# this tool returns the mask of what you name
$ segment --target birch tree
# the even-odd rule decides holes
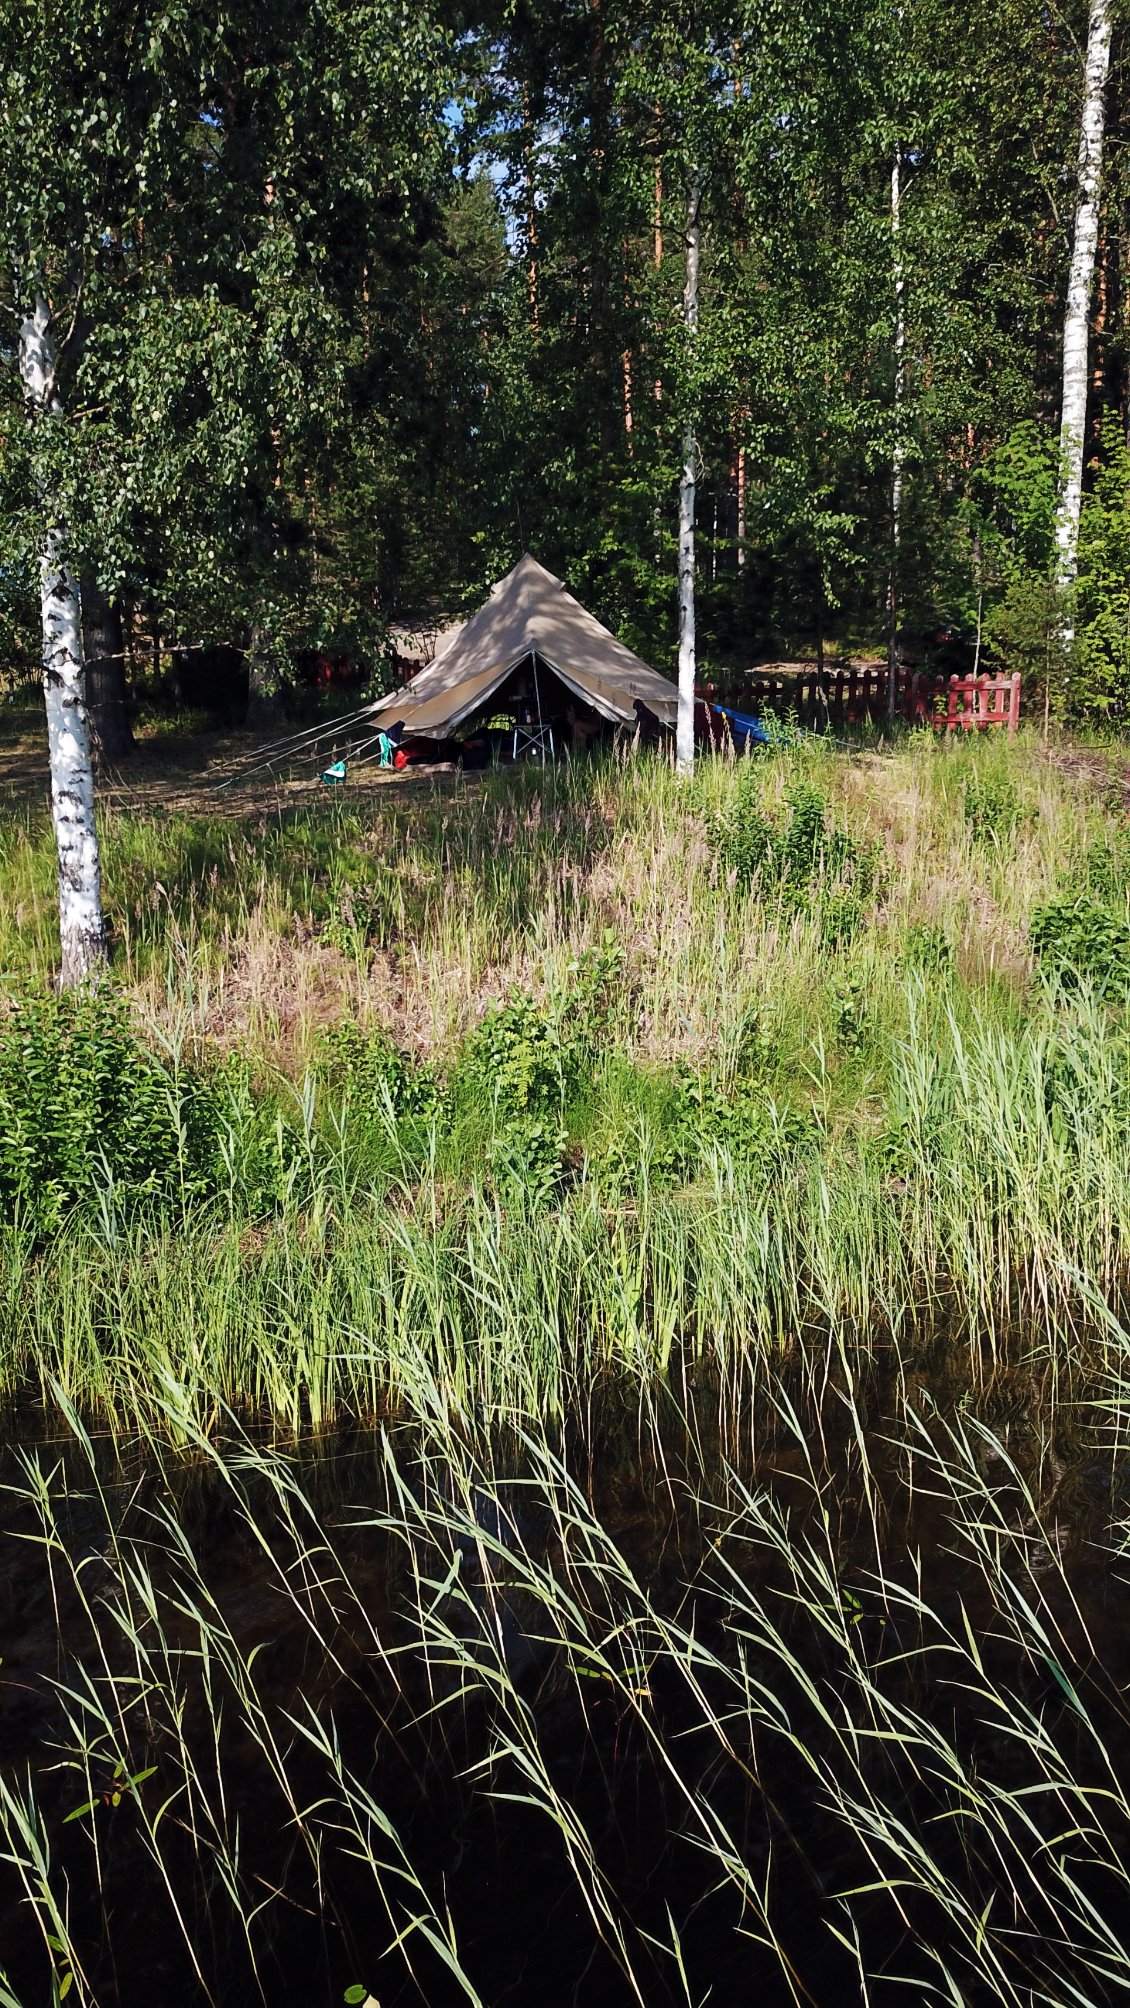
[[[317,472],[350,424],[356,313],[390,247],[401,258],[441,152],[445,41],[424,12],[407,24],[396,0],[288,0],[271,10],[243,0],[216,11],[148,0],[0,0],[0,220],[10,361],[23,389],[25,490],[14,513],[32,526],[41,583],[43,669],[59,879],[63,983],[85,979],[105,958],[90,738],[85,710],[80,578],[111,600],[125,577],[141,592],[203,603],[215,578],[230,581],[242,563],[269,602],[276,596],[274,525],[292,466]],[[365,397],[380,377],[370,361]]]
[[[684,428],[678,507],[678,696],[676,742],[676,771],[686,779],[692,774],[694,762],[694,716],[696,661],[695,546],[696,470],[697,443],[693,408],[689,406]],[[702,183],[698,168],[692,168],[688,181],[685,221],[685,278],[683,294],[683,319],[688,352],[688,379],[694,380],[694,349],[698,332]]]
[[[95,817],[93,768],[85,699],[80,597],[69,550],[67,526],[44,463],[50,464],[50,454],[36,455],[42,512],[42,541],[39,562],[43,684],[47,723],[52,811],[56,841],[61,954],[60,983],[66,988],[85,981],[105,963],[107,947],[101,900],[100,862]],[[62,408],[58,390],[58,350],[49,300],[39,293],[20,322],[18,334],[19,369],[37,442],[61,422]]]
[[[888,597],[888,686],[887,691],[888,719],[893,722],[898,712],[898,652],[899,566],[902,524],[903,478],[905,451],[901,428],[905,386],[906,320],[905,309],[905,279],[901,251],[902,147],[896,143],[891,174],[891,225],[894,307],[894,435],[891,475],[891,540]]]
[[[1076,574],[1089,384],[1090,319],[1099,223],[1106,94],[1112,31],[1112,0],[1090,0],[1082,111],[1079,130],[1075,223],[1064,319],[1060,445],[1063,478],[1056,519],[1057,579],[1061,592],[1069,593]],[[1064,639],[1072,638],[1069,615]]]

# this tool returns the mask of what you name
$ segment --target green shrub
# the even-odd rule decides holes
[[[382,939],[386,903],[374,886],[345,883],[332,894],[328,912],[322,922],[322,938],[345,954],[363,954],[368,947]]]
[[[602,1184],[618,1192],[632,1192],[642,1184],[658,1189],[698,1177],[714,1155],[720,1154],[740,1169],[765,1175],[778,1174],[818,1140],[819,1128],[811,1113],[788,1110],[748,1080],[729,1093],[713,1073],[683,1067],[670,1072],[645,1073],[621,1063],[619,1090],[605,1110],[603,1132],[594,1139],[593,1160]]]
[[[569,968],[569,983],[565,992],[553,1000],[557,1018],[566,1028],[566,1044],[573,1049],[573,1065],[577,1064],[583,1050],[588,1049],[606,1033],[615,1005],[623,999],[625,983],[625,954],[613,930],[605,929],[600,944],[585,951]]]
[[[867,1029],[867,1003],[865,986],[860,980],[847,978],[838,983],[833,991],[835,1040],[841,1051],[852,1056],[857,1056],[863,1051]]]
[[[532,1112],[561,1111],[565,1101],[567,1062],[561,1031],[554,1015],[526,994],[515,994],[503,1005],[493,1007],[465,1043],[459,1067],[462,1080],[478,1088],[501,1115],[522,1115]]]
[[[1012,841],[1021,819],[1021,809],[1018,793],[1010,775],[991,770],[976,771],[967,778],[964,790],[964,809],[966,825],[975,842],[1003,847]]]
[[[757,770],[745,768],[723,808],[706,812],[707,837],[718,863],[739,889],[773,899],[787,912],[811,911],[817,918],[825,945],[834,948],[857,933],[876,883],[877,861],[873,847],[857,845],[849,833],[830,821],[826,798],[810,782],[796,782],[786,795],[786,812],[776,824],[766,819],[757,803]]]
[[[517,1182],[538,1196],[546,1196],[560,1176],[567,1136],[563,1110],[571,1074],[570,1055],[561,1033],[557,1014],[528,995],[515,993],[504,1005],[494,1007],[466,1040],[453,1071],[451,1091],[456,1123],[465,1134],[472,1134],[477,1116],[482,1122],[487,1168],[496,1182],[504,1185]]]
[[[111,1204],[116,1211],[144,1208],[185,1213],[198,1204],[220,1199],[239,1212],[259,1211],[279,1197],[298,1157],[296,1140],[271,1103],[254,1095],[247,1067],[237,1059],[209,1072],[165,1069],[131,1032],[124,1005],[108,984],[89,990],[24,998],[0,1025],[0,1215],[39,1237],[56,1231],[70,1212]]]
[[[440,1105],[440,1088],[431,1069],[406,1057],[380,1029],[364,1031],[353,1023],[345,1023],[328,1030],[323,1039],[322,1071],[328,1082],[342,1090],[353,1110],[365,1116],[429,1119],[435,1115]]]
[[[904,930],[899,949],[899,959],[905,969],[935,976],[943,975],[952,969],[954,957],[953,946],[941,925],[924,922],[911,922]]]
[[[156,738],[164,738],[214,733],[218,728],[216,715],[201,708],[185,708],[172,713],[154,712],[147,722],[152,736]]]
[[[709,808],[705,815],[707,839],[721,870],[732,877],[740,890],[748,890],[757,882],[772,853],[775,832],[759,807],[759,781],[756,767],[744,765],[722,809]]]
[[[1125,721],[1130,711],[1130,454],[1123,444],[1106,442],[1091,492],[1084,499],[1080,523],[1075,608],[1075,644],[1068,663],[1070,711],[1073,717]]]
[[[687,1071],[680,1076],[680,1169],[689,1175],[700,1168],[712,1152],[722,1151],[741,1167],[766,1174],[784,1169],[796,1156],[812,1146],[820,1133],[813,1114],[786,1108],[748,1082],[741,1083],[733,1094],[727,1095],[713,1075]]]
[[[1090,983],[1100,995],[1122,995],[1130,991],[1130,923],[1106,906],[1085,896],[1055,900],[1035,909],[1029,924],[1029,943],[1043,971],[1069,988]]]

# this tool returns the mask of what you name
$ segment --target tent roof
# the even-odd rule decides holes
[[[371,715],[384,727],[402,720],[407,733],[445,738],[482,705],[524,659],[536,654],[581,701],[612,722],[635,723],[638,700],[663,724],[674,725],[677,703],[677,688],[629,650],[570,594],[564,584],[528,554],[493,588],[485,605],[446,641],[432,662],[400,690],[377,702]]]

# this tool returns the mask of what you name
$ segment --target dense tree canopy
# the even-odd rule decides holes
[[[4,257],[9,327],[45,289],[60,343],[60,422],[28,426],[14,368],[1,389],[4,643],[12,656],[26,633],[42,486],[63,497],[78,570],[139,623],[180,643],[222,641],[281,662],[308,645],[346,651],[377,676],[388,617],[471,595],[529,546],[661,664],[674,660],[674,486],[687,422],[697,439],[699,651],[708,668],[834,637],[883,647],[891,582],[892,468],[900,468],[898,625],[910,646],[944,625],[1027,668],[1046,663],[1060,355],[1087,17],[1079,0],[1054,13],[1030,0],[973,0],[959,27],[940,0],[681,5],[658,0],[576,0],[404,8],[395,0],[156,8],[140,0],[4,8]],[[1130,684],[1113,644],[1130,404],[1120,270],[1127,220],[1119,146],[1104,180],[1077,652],[1057,673],[1056,700],[1124,712]],[[681,318],[686,188],[692,170],[703,180],[699,339],[688,349]],[[1121,132],[1120,51],[1117,29],[1107,126]]]

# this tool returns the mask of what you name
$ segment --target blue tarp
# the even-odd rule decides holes
[[[751,741],[763,744],[770,744],[770,732],[762,720],[758,717],[741,713],[719,704],[712,704],[711,709],[729,722],[735,745],[739,750],[747,750]]]

